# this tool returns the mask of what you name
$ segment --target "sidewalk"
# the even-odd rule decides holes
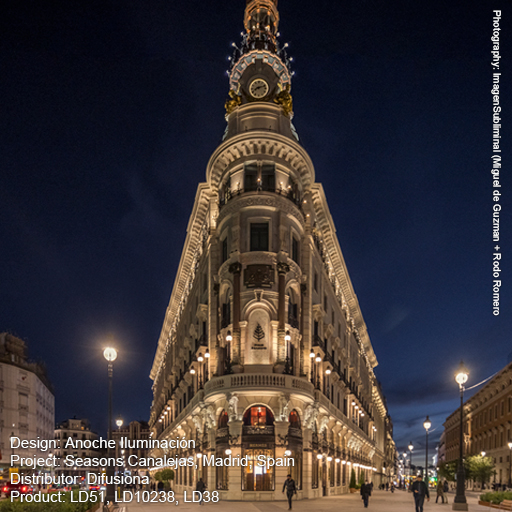
[[[217,503],[212,503],[201,505],[190,503],[183,503],[183,495],[177,495],[178,506],[174,507],[172,503],[152,504],[132,503],[119,508],[119,512],[168,512],[173,509],[179,512],[191,511],[238,512],[242,509],[246,512],[285,512],[288,508],[286,501],[274,502],[239,502],[221,501]],[[365,510],[359,494],[348,494],[340,496],[321,498],[323,499],[295,501],[292,509],[296,512],[342,512],[361,512]],[[368,509],[380,512],[414,512],[414,501],[412,495],[404,491],[389,492],[376,490],[371,496]],[[449,493],[449,504],[435,504],[435,490],[431,502],[425,502],[424,512],[449,512],[455,494]],[[468,495],[469,512],[488,512],[488,508],[477,505],[478,499],[476,492]]]

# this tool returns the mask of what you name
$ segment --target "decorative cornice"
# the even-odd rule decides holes
[[[316,219],[320,230],[323,236],[323,241],[330,260],[333,266],[333,270],[340,284],[343,296],[346,301],[349,314],[353,321],[353,328],[360,340],[368,358],[370,364],[372,368],[378,364],[368,333],[357,298],[350,279],[338,239],[336,235],[336,231],[332,217],[328,208],[327,202],[323,188],[321,184],[316,183],[311,186],[313,203]]]
[[[243,208],[254,206],[262,206],[274,208],[293,216],[298,220],[301,225],[304,225],[304,219],[298,207],[288,199],[272,193],[245,193],[245,194],[232,198],[227,204],[223,206],[218,217],[218,225],[220,225],[225,218]]]
[[[161,369],[168,342],[176,325],[189,292],[191,280],[195,274],[195,267],[197,263],[198,253],[202,246],[204,226],[208,221],[208,211],[210,203],[211,190],[207,183],[200,183],[197,190],[193,210],[187,228],[187,234],[181,258],[170,299],[166,312],[152,368],[150,374],[151,379],[156,380]]]
[[[237,162],[247,160],[253,157],[263,158],[267,157],[295,170],[305,188],[309,186],[314,182],[315,176],[314,166],[309,156],[302,146],[289,138],[278,133],[254,130],[236,135],[228,139],[218,147],[212,155],[208,163],[206,177],[213,188],[217,188],[223,175],[229,167]]]

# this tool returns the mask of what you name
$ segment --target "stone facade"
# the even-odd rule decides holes
[[[66,442],[70,439],[74,441],[78,440],[83,441],[94,441],[98,439],[98,434],[92,431],[88,419],[81,419],[74,418],[63,421],[55,426],[55,440],[57,440],[59,447],[54,451],[57,458],[64,459],[69,455],[85,459],[103,456],[105,451],[86,448],[80,448],[66,447]],[[87,473],[93,473],[97,474],[99,472],[97,468],[77,467],[67,467],[63,465],[59,468],[55,468],[54,471],[55,476],[77,476],[83,478],[87,482]]]
[[[53,439],[53,432],[55,420],[55,410],[53,388],[46,375],[46,371],[40,364],[29,361],[25,342],[19,338],[8,333],[0,333],[0,441],[1,463],[3,467],[9,467],[12,453],[21,457],[29,457],[35,454],[42,457],[46,453],[33,449],[11,448],[11,435],[24,440],[40,438],[47,440]]]
[[[196,449],[187,455],[244,456],[250,461],[247,467],[211,467],[198,462],[198,468],[178,468],[174,484],[177,491],[193,489],[200,475],[211,490],[219,489],[222,499],[243,500],[284,499],[281,489],[287,473],[291,473],[299,488],[298,498],[310,498],[347,492],[351,469],[380,485],[394,464],[394,446],[389,413],[372,369],[378,364],[347,270],[321,183],[316,183],[313,162],[300,144],[292,124],[289,57],[276,39],[279,15],[274,0],[253,0],[247,3],[242,46],[235,49],[230,79],[230,99],[226,103],[227,127],[222,144],[215,150],[207,166],[206,180],[198,189],[183,252],[151,372],[154,396],[149,423],[154,439],[185,437],[196,441]],[[255,462],[259,456],[294,460],[294,467],[260,468]]]
[[[509,474],[511,450],[507,444],[512,441],[511,433],[512,417],[512,363],[509,363],[471,398],[464,403],[464,415],[463,419],[464,437],[464,455],[476,455],[485,452],[486,456],[494,459],[496,473],[495,482],[505,484],[509,482]],[[445,429],[444,433],[445,439],[444,455],[447,462],[458,460],[459,455],[460,421],[460,407],[449,416],[444,424]]]

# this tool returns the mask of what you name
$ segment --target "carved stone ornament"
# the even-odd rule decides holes
[[[279,274],[285,274],[289,272],[290,270],[290,265],[287,265],[289,264],[283,262],[279,262],[277,265],[277,269]]]
[[[225,217],[243,208],[250,206],[265,206],[277,208],[282,212],[291,215],[297,219],[302,226],[304,226],[304,218],[298,207],[288,199],[275,194],[271,196],[265,195],[252,195],[244,197],[243,195],[230,201],[227,205],[223,206],[220,212],[218,223],[220,224]]]
[[[271,288],[275,281],[274,271],[274,267],[270,265],[262,265],[258,264],[256,265],[248,265],[244,272],[244,283],[246,287],[251,288],[261,287],[262,288]]]
[[[242,272],[241,271],[242,267],[240,263],[238,262],[236,262],[229,265],[229,272],[234,274]]]
[[[199,434],[202,434],[203,430],[203,424],[201,419],[200,416],[196,415],[195,414],[192,418],[195,427]]]
[[[304,415],[304,427],[306,428],[313,429],[316,419],[317,418],[319,413],[318,408],[313,406],[311,404],[306,407]]]
[[[229,397],[228,404],[228,411],[229,421],[236,421],[238,418],[238,398],[236,395],[232,395]]]

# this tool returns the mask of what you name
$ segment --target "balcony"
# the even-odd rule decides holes
[[[203,334],[195,341],[195,352],[197,352],[201,347],[208,348],[208,340],[207,335]]]
[[[326,353],[325,344],[321,337],[318,335],[313,335],[312,342],[312,347],[313,349],[318,348],[322,350],[324,354]]]
[[[254,188],[245,189],[239,188],[233,191],[229,188],[225,189],[223,197],[219,201],[219,211],[222,211],[223,207],[236,198],[240,196],[257,196],[270,194],[282,197],[293,203],[300,211],[304,218],[304,213],[302,207],[302,196],[298,190],[282,188],[264,187],[260,185]]]
[[[274,425],[254,426],[250,425],[248,426],[244,425],[242,430],[243,436],[274,436]]]
[[[233,374],[214,377],[207,382],[204,389],[206,396],[219,392],[224,392],[230,389],[253,391],[257,391],[263,388],[282,391],[287,390],[292,392],[306,394],[312,396],[314,391],[313,384],[303,378],[282,374]]]

